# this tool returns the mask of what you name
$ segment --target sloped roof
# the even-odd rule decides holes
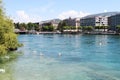
[[[58,23],[62,20],[58,19],[53,19],[51,20],[41,21],[40,24],[48,23],[53,22],[54,23]]]
[[[82,18],[80,19],[92,18],[100,16],[105,17],[105,16],[109,17],[115,15],[120,14],[120,12],[104,12],[106,13],[101,13],[97,14],[89,15]]]

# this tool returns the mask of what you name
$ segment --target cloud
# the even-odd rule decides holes
[[[104,12],[109,12],[106,10],[104,10]]]
[[[14,22],[23,22],[27,23],[28,22],[37,22],[41,21],[41,17],[37,15],[31,14],[33,15],[28,14],[23,10],[18,10],[20,11],[16,11],[16,17],[13,17]]]
[[[70,10],[70,11],[63,12],[57,16],[59,17],[57,18],[64,19],[70,17],[74,18],[77,17],[83,17],[91,13],[81,12],[83,11],[78,12],[74,10]]]

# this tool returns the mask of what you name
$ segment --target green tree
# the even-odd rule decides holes
[[[19,29],[19,24],[21,23],[17,22],[19,23],[14,23],[15,29]]]
[[[98,29],[99,32],[100,29],[104,29],[104,32],[106,28],[107,29],[110,27],[108,26],[95,26],[95,29]]]
[[[89,32],[93,31],[93,26],[85,26],[81,29],[83,29],[83,31],[89,31]]]
[[[82,29],[82,27],[80,26],[78,26],[78,30]]]
[[[70,30],[71,28],[71,26],[63,26],[63,30]]]
[[[30,22],[27,24],[27,30],[33,30],[34,28],[34,24]]]
[[[50,31],[54,31],[54,26],[48,26],[49,30]]]
[[[40,29],[39,24],[34,24],[34,28],[36,31],[40,31]]]
[[[96,29],[99,31],[101,28],[101,26],[95,26],[95,30]]]
[[[1,0],[0,1],[0,56],[7,53],[8,51],[13,50],[19,47],[21,45],[18,43],[17,36],[14,32],[14,25],[11,19],[8,18],[3,11],[2,2]]]
[[[42,30],[45,31],[54,31],[54,26],[46,26],[42,27]]]
[[[120,33],[120,25],[117,25],[116,28],[117,33]]]
[[[43,28],[42,26],[42,31],[48,31],[49,29],[49,27],[48,26],[44,26]]]
[[[75,26],[71,26],[70,25],[71,29],[75,30],[77,28]]]
[[[23,23],[20,23],[19,25],[19,29],[22,31],[24,31],[28,28],[27,24]]]
[[[58,31],[59,29],[62,33],[64,29],[64,26],[67,26],[67,24],[64,20],[62,21],[58,24]]]

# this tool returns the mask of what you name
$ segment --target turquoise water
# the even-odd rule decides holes
[[[120,36],[104,35],[62,35],[56,34],[52,35],[19,35],[18,40],[25,45],[17,51],[22,51],[23,55],[18,58],[18,59],[3,65],[2,66],[6,69],[6,73],[0,74],[0,80],[120,80]],[[58,56],[61,52],[62,56]],[[43,54],[43,56],[40,55]]]

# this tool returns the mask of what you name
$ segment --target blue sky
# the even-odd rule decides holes
[[[15,22],[37,22],[41,21],[46,20],[57,18],[64,19],[70,17],[81,17],[85,16],[89,14],[99,13],[106,12],[116,11],[120,11],[120,0],[3,0],[4,6],[4,7],[6,10],[7,15],[11,17]]]

